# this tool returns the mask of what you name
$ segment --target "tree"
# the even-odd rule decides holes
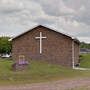
[[[0,37],[0,53],[3,54],[10,54],[11,50],[11,42],[8,40],[11,38],[7,37]]]
[[[81,48],[83,48],[90,49],[90,43],[81,42],[80,47]]]

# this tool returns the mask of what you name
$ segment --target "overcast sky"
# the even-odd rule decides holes
[[[36,24],[40,24],[45,25],[56,28],[60,31],[63,31],[68,33],[69,34],[73,35],[78,38],[82,41],[89,42],[90,44],[90,0],[0,0],[0,35],[10,35],[12,36],[17,35],[22,32],[28,29],[29,29]]]

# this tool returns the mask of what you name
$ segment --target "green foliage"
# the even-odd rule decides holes
[[[84,43],[86,42],[81,42],[80,47],[81,48],[85,48],[90,49],[90,44]]]
[[[81,59],[82,59],[80,63],[80,66],[84,68],[90,68],[90,54],[82,54],[81,57],[82,55]]]
[[[9,40],[9,37],[0,37],[0,52],[1,54],[6,53],[8,53],[8,55],[11,51],[11,42],[7,40]]]

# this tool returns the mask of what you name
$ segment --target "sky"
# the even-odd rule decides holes
[[[15,36],[25,31],[26,31],[32,27],[37,24],[46,25],[50,27],[52,27],[58,30],[58,31],[62,31],[69,34],[74,36],[78,38],[80,41],[84,41],[85,42],[90,43],[90,0],[0,0],[0,36],[5,36],[3,35],[11,36]]]

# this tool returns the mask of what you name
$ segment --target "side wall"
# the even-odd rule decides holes
[[[15,61],[17,61],[19,59],[19,55],[24,55],[27,60],[43,60],[51,63],[58,64],[65,66],[71,67],[72,65],[72,39],[64,35],[48,29],[49,28],[40,27],[36,27],[38,28],[35,28],[27,33],[17,38],[12,41],[12,56]],[[41,55],[39,52],[39,40],[36,40],[35,37],[39,36],[40,31],[41,32],[44,34],[42,35],[47,37],[47,39],[43,39],[42,46],[43,46],[42,49],[43,47],[43,52]]]
[[[79,63],[79,43],[76,43],[75,41],[74,46],[74,57],[75,65]]]

